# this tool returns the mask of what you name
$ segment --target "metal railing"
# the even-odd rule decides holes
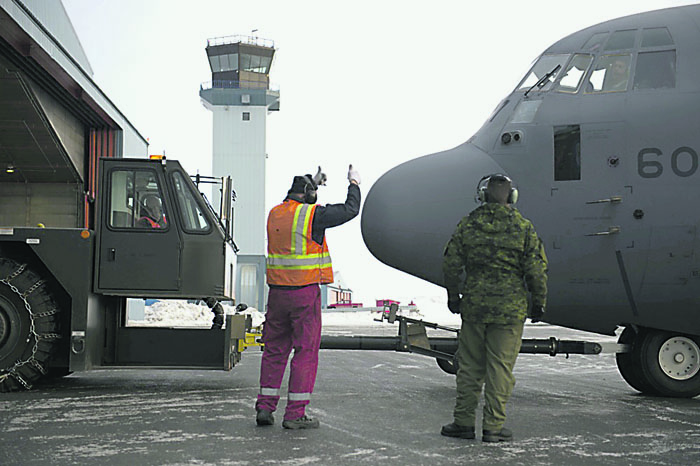
[[[262,38],[255,36],[241,35],[236,35],[212,38],[207,40],[207,46],[214,46],[230,44],[241,43],[263,47],[274,48],[274,41],[272,40]]]
[[[200,84],[200,90],[219,89],[259,89],[275,91],[279,92],[279,86],[270,83],[258,81],[251,81],[237,80],[235,81],[219,80],[205,82]]]

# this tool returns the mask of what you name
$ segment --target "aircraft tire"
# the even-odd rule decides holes
[[[640,349],[644,334],[644,330],[636,331],[631,327],[626,327],[621,334],[618,340],[619,344],[631,345],[631,351],[624,353],[616,353],[616,360],[618,369],[623,378],[631,387],[640,392],[647,395],[658,395],[659,393],[647,379],[643,373],[641,365]]]
[[[644,336],[640,345],[641,367],[645,377],[661,396],[683,398],[692,398],[700,394],[700,337],[671,332],[656,330],[648,330]]]
[[[49,372],[48,361],[56,351],[59,335],[59,310],[44,280],[26,265],[0,256],[0,392],[8,392],[32,388],[32,383]]]
[[[459,369],[459,364],[457,364],[457,357],[453,358],[451,362],[446,359],[435,358],[440,369],[441,369],[449,374],[455,375],[457,372],[458,367]]]

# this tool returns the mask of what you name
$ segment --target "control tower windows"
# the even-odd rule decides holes
[[[210,65],[213,72],[217,72],[234,71],[238,70],[238,54],[224,54],[222,55],[215,55],[209,56]]]
[[[256,55],[245,54],[241,54],[241,60],[240,67],[242,71],[246,71],[264,74],[268,74],[272,59],[272,57],[267,57]]]

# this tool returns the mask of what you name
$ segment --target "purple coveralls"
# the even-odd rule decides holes
[[[315,284],[298,289],[287,289],[269,288],[268,305],[262,339],[265,344],[261,365],[260,382],[260,393],[257,399],[256,408],[274,412],[280,397],[280,388],[290,352],[294,349],[290,369],[287,404],[284,419],[293,420],[304,416],[306,407],[309,403],[316,379],[321,332],[321,301],[319,285]]]

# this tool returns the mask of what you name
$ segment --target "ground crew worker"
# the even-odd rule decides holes
[[[513,433],[503,426],[506,419],[506,404],[516,383],[512,372],[520,347],[527,310],[527,292],[531,292],[533,305],[530,315],[533,321],[541,320],[546,305],[547,261],[543,247],[531,222],[523,217],[512,205],[517,201],[517,192],[508,176],[497,174],[483,177],[477,188],[477,196],[483,204],[461,220],[446,247],[443,268],[450,312],[461,314],[462,320],[457,353],[457,395],[453,422],[442,427],[441,435],[470,439],[475,439],[475,413],[483,385],[485,402],[483,410],[483,442],[509,441]],[[465,274],[464,282],[460,283],[461,273]]]
[[[145,196],[142,202],[140,211],[141,215],[136,224],[138,227],[149,228],[165,228],[167,225],[163,211],[161,199],[158,196],[151,194]]]
[[[256,421],[258,425],[273,425],[273,415],[280,397],[280,387],[290,351],[295,348],[290,367],[287,403],[283,423],[283,428],[294,429],[318,428],[320,421],[306,416],[305,412],[315,383],[321,334],[321,298],[319,285],[333,282],[332,264],[325,237],[325,230],[345,223],[358,215],[360,207],[359,173],[350,165],[348,175],[349,184],[346,201],[342,204],[316,205],[317,186],[325,183],[325,176],[320,169],[316,175],[296,176],[285,200],[270,211],[267,226],[268,245],[267,280],[270,289],[262,340],[265,344],[261,362],[260,389],[256,404]]]

